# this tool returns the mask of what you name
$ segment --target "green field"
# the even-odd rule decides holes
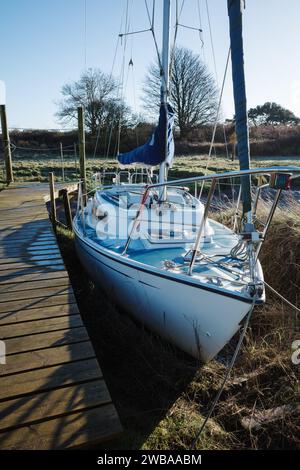
[[[62,181],[63,173],[64,172],[65,181],[76,181],[79,176],[79,166],[78,161],[71,157],[65,157],[63,167],[59,156],[53,158],[47,157],[13,158],[13,166],[14,176],[16,181],[48,181],[48,176],[49,172],[54,172],[57,181]],[[173,167],[169,174],[170,178],[179,178],[190,177],[198,175],[234,170],[238,170],[238,161],[232,161],[224,158],[214,157],[207,163],[207,157],[203,156],[179,156],[174,159]],[[264,157],[258,158],[252,158],[252,167],[263,167],[287,165],[300,165],[300,157]],[[94,173],[104,168],[109,170],[116,171],[118,167],[116,160],[101,158],[87,158],[87,176],[90,181]],[[3,161],[0,167],[0,184],[5,184],[5,175]]]

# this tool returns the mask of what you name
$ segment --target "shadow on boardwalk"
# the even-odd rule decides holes
[[[119,433],[120,426],[86,331],[79,316],[74,295],[68,284],[67,273],[63,278],[64,266],[47,218],[47,219],[18,224],[14,229],[11,223],[1,227],[1,243],[0,286],[1,290],[0,307],[1,334],[7,345],[7,369],[0,369],[0,448],[64,448],[83,443],[92,443]],[[47,287],[43,288],[40,283],[47,280]]]

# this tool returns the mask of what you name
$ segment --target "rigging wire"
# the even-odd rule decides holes
[[[205,0],[206,5],[206,9],[208,22],[209,32],[211,45],[213,61],[214,65],[214,69],[217,83],[218,83],[218,75],[216,63],[215,51],[213,39],[211,22],[210,17],[210,13],[208,4],[208,0]]]
[[[204,42],[203,36],[202,19],[200,4],[200,0],[197,0],[197,6],[199,25],[199,37],[201,45],[201,50],[203,57],[203,62],[205,62]]]
[[[214,71],[217,85],[219,89],[219,81],[217,68],[216,64],[216,60],[214,43],[213,38],[211,21],[209,8],[208,4],[208,0],[205,0],[206,9],[208,24],[210,40],[214,67]],[[205,173],[206,175],[207,173],[208,166],[211,159],[213,149],[216,157],[216,150],[214,146],[214,141],[217,128],[217,123],[215,123],[215,127],[213,127],[213,137],[211,142],[211,146],[207,159]],[[222,126],[223,130],[223,133],[226,152],[227,159],[229,159],[228,143],[227,140],[226,131],[224,122]],[[231,191],[234,199],[234,192],[233,181],[231,178]],[[220,181],[218,182],[219,195],[221,195]],[[200,16],[200,4],[198,0],[198,11]],[[218,118],[219,118],[221,106],[221,101],[219,101],[220,107],[218,114]],[[201,197],[203,189],[203,183],[202,185],[199,197]],[[224,85],[223,82],[222,89]],[[226,68],[229,65],[227,64]]]
[[[112,64],[109,76],[109,80],[112,80],[114,70],[118,51],[120,45],[120,41],[121,39],[120,34],[119,34],[116,41],[116,44],[114,52]],[[95,160],[98,146],[100,138],[101,128],[101,123],[99,123],[97,135],[94,150],[93,157]],[[126,5],[123,10],[119,32],[120,33],[121,33],[123,25],[125,13],[126,11]],[[106,128],[105,143],[106,145],[107,137],[107,130]]]
[[[125,60],[127,41],[126,36],[151,31],[154,43],[158,61],[162,76],[166,82],[166,78],[164,77],[161,56],[159,50],[155,32],[155,0],[153,0],[152,5],[152,12],[150,13],[149,5],[147,0],[144,0],[146,10],[150,28],[137,31],[129,31],[129,19],[128,21],[129,13],[129,9],[128,7],[129,1],[127,0],[126,11],[125,32],[118,35],[121,39],[121,42],[124,36],[123,60],[121,69],[119,85],[119,89],[121,90],[121,97],[123,97],[124,89]],[[120,120],[119,123],[117,141],[117,153],[119,153],[120,145],[120,137],[121,131]],[[106,157],[108,158],[111,143],[112,133],[112,127],[111,129],[107,148]]]
[[[166,77],[164,76],[162,62],[161,56],[159,50],[157,41],[155,33],[154,23],[155,17],[155,0],[153,0],[152,16],[152,20],[151,17],[150,12],[147,0],[144,0],[148,18],[150,26],[150,31],[151,31],[154,43],[158,61],[161,74],[166,85]]]
[[[112,79],[113,68],[114,68],[117,52],[119,45],[122,45],[122,35],[120,35],[123,28],[123,24],[125,21],[125,34],[127,31],[127,24],[128,16],[129,4],[129,0],[127,0],[123,13],[122,18],[120,29],[119,31],[120,31],[118,38],[117,43],[113,64],[111,71],[111,77]],[[114,125],[116,120],[116,109],[112,117],[111,124],[108,137],[108,141],[106,147],[106,159],[108,158],[111,144],[113,128]],[[122,68],[121,66],[121,71],[119,76],[118,89],[116,99],[118,102],[120,92],[121,80]],[[107,138],[108,128],[106,132],[106,137],[105,139],[107,142]],[[125,63],[123,59],[122,66],[124,62]]]
[[[117,53],[120,41],[120,37],[118,36],[117,40],[114,54],[113,59],[113,61],[111,69],[109,76],[109,80],[112,80],[113,71],[115,66],[116,56],[117,58]],[[101,123],[99,123],[97,135],[94,150],[93,156],[94,160],[96,158],[96,154],[100,137],[101,127]]]
[[[125,65],[127,45],[127,37],[129,33],[130,27],[130,17],[129,4],[129,0],[127,0],[126,11],[125,30],[126,34],[124,39],[123,56],[121,71],[120,76],[120,106],[121,106],[124,98],[124,85],[125,69]],[[116,155],[118,155],[120,150],[120,145],[121,127],[121,107],[120,108],[120,113],[119,117],[118,130],[116,144]],[[131,6],[132,8],[133,0],[131,2]]]
[[[136,89],[135,76],[133,58],[132,60],[133,54],[133,39],[132,37],[131,46],[131,56],[130,60],[128,64],[128,77],[131,72],[131,82],[133,98],[133,109],[136,116],[138,116],[137,108]],[[139,145],[139,134],[137,126],[139,122],[139,120],[138,120],[135,126],[136,143],[138,147]]]
[[[222,85],[219,99],[216,116],[215,121],[213,128],[213,130],[212,137],[207,160],[204,174],[205,176],[207,175],[208,167],[212,152],[214,145],[215,136],[217,128],[220,113],[224,89],[227,75],[230,56],[231,49],[229,46],[225,68]],[[198,197],[199,199],[201,198],[204,187],[204,181],[201,186],[200,192]]]
[[[120,35],[122,31],[126,10],[126,5],[123,10],[119,32],[116,43],[111,70],[109,75],[109,79],[112,80],[114,70],[117,56],[121,40],[121,36]],[[94,158],[96,157],[96,153],[100,137],[101,127],[101,123],[99,123],[98,131],[94,150]],[[106,148],[107,135],[108,129],[106,129],[105,138],[105,146]]]
[[[84,70],[88,69],[87,68],[87,0],[84,0],[84,16],[83,14],[84,20]]]
[[[176,19],[174,36],[173,43],[171,61],[171,65],[173,61],[175,47],[177,39],[178,32],[178,28],[181,15],[182,14],[185,2],[185,0],[182,0],[180,11],[178,8],[179,5],[178,0],[176,0]],[[170,69],[172,70],[171,66]]]
[[[203,57],[204,62],[205,60],[204,43],[203,36],[202,21],[200,5],[200,0],[197,0],[197,5],[199,24],[199,28],[197,28],[180,23],[180,17],[182,13],[185,1],[186,0],[182,0],[180,11],[178,9],[178,0],[176,0],[176,23],[174,37],[172,54],[171,59],[171,66],[174,58],[175,47],[178,33],[178,27],[180,26],[184,28],[199,31],[199,37],[201,46],[201,50]],[[218,85],[218,77],[216,63],[214,44],[213,43],[212,30],[209,11],[207,0],[206,0],[206,4],[208,20],[210,35],[212,51],[216,81]],[[209,161],[213,150],[216,156],[216,151],[214,145],[214,140],[216,132],[217,126],[217,122],[216,125],[213,129],[213,137],[209,155],[206,168],[206,175]],[[224,140],[226,149],[227,158],[229,158],[228,147],[225,129],[225,126],[223,125]],[[218,107],[218,119],[220,114],[221,104],[221,100],[223,93],[222,89],[220,100]],[[220,184],[218,181],[218,186],[220,197],[221,193]],[[233,185],[232,187],[232,194],[234,194]],[[202,183],[201,193],[202,195],[203,185]],[[233,182],[231,179],[231,186]],[[172,65],[171,70],[172,72]]]

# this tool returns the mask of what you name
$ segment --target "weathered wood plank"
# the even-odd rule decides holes
[[[39,231],[39,230],[28,232],[23,233],[21,227],[19,230],[15,230],[7,232],[0,232],[0,240],[1,244],[4,243],[12,242],[13,241],[18,242],[22,242],[26,241],[28,242],[33,241],[37,241],[46,240],[51,238],[54,236],[52,230],[46,230],[44,229]]]
[[[12,338],[26,335],[49,332],[59,330],[64,330],[69,328],[82,327],[83,325],[80,315],[72,315],[70,316],[65,316],[47,319],[41,319],[29,321],[18,325],[13,328],[11,324],[3,326],[1,326],[0,333],[0,338],[5,340],[9,338]]]
[[[45,230],[50,231],[51,229],[49,225],[48,224],[48,216],[47,219],[44,217],[40,219],[36,220],[32,219],[32,220],[24,224],[20,217],[19,221],[16,223],[5,223],[5,221],[2,222],[2,226],[0,229],[1,233],[3,231],[19,231],[21,228],[26,234],[26,232],[39,231]]]
[[[1,236],[5,236],[9,234],[17,236],[17,235],[21,237],[23,234],[29,238],[32,236],[39,236],[47,234],[53,234],[52,228],[49,225],[48,220],[42,219],[35,221],[33,220],[29,222],[25,223],[21,222],[18,224],[8,224],[4,222],[1,227],[0,223],[0,232]]]
[[[22,260],[21,264],[35,265],[41,262],[50,262],[58,260],[62,261],[61,254],[59,250],[57,249],[54,254],[31,255],[29,252],[26,256],[18,257],[20,256],[10,258],[6,257],[4,258],[0,258],[0,268],[3,266],[7,266],[10,264],[15,265],[20,263],[20,257]]]
[[[94,407],[110,403],[111,399],[103,379],[99,380],[67,386],[56,390],[51,390],[32,395],[0,402],[0,445],[2,441],[1,433],[5,430],[28,425],[37,421],[61,416],[71,412],[82,410],[88,407]]]
[[[49,332],[24,336],[16,338],[7,339],[5,342],[6,346],[6,355],[29,351],[33,351],[39,349],[49,348],[85,341],[89,339],[86,329],[83,327],[79,327],[70,329],[62,330],[55,332]]]
[[[47,260],[42,260],[34,262],[20,262],[4,264],[0,265],[0,276],[2,271],[19,269],[21,268],[22,269],[31,267],[35,267],[39,266],[39,267],[43,266],[50,267],[58,265],[63,265],[63,260],[62,262],[61,256],[60,258]]]
[[[22,276],[26,276],[28,278],[31,276],[41,275],[40,276],[46,275],[45,276],[52,274],[56,276],[57,275],[66,273],[64,264],[59,264],[61,265],[56,265],[52,267],[42,266],[31,266],[23,268],[16,268],[4,270],[0,271],[0,282],[2,283],[6,282],[11,282],[12,278],[16,283],[15,279],[21,279]]]
[[[0,303],[0,313],[16,313],[20,310],[35,308],[39,308],[41,309],[49,306],[58,305],[62,305],[70,303],[75,303],[76,301],[75,297],[73,293],[70,293],[66,295],[65,294],[47,297],[40,297],[33,299],[19,300]]]
[[[40,247],[32,247],[28,245],[24,248],[21,249],[17,247],[0,249],[0,259],[14,258],[18,258],[22,257],[22,259],[25,257],[38,256],[51,254],[49,255],[60,253],[58,246],[54,244],[50,246],[46,246],[41,249]]]
[[[16,374],[28,371],[42,368],[72,362],[95,357],[95,353],[90,341],[87,340],[79,343],[74,343],[62,346],[53,347],[49,348],[15,354],[7,357],[6,364],[1,366],[0,371],[0,377],[11,376],[11,383],[13,383]]]
[[[46,224],[49,223],[44,221],[43,224],[35,225],[35,222],[27,222],[27,227],[25,222],[17,226],[13,225],[9,226],[8,225],[0,227],[0,241],[3,242],[9,241],[14,239],[19,241],[24,240],[29,240],[33,238],[39,238],[52,237],[53,233],[52,229]]]
[[[75,302],[70,304],[51,306],[44,307],[43,309],[38,308],[34,308],[26,310],[20,310],[16,312],[0,314],[0,326],[8,324],[16,323],[49,318],[58,317],[68,315],[68,316],[73,315],[79,313],[78,307]]]
[[[15,216],[5,217],[5,220],[1,220],[0,223],[0,227],[2,228],[6,227],[10,228],[11,227],[18,226],[21,224],[31,224],[39,222],[45,222],[46,217],[44,212],[38,213],[33,212],[35,211],[31,211],[31,214],[29,213],[20,212],[18,217]],[[4,213],[0,214],[0,216]]]
[[[52,243],[54,244],[45,245],[41,247],[42,246],[34,246],[28,245],[24,247],[18,247],[14,246],[12,247],[0,248],[0,256],[2,259],[6,257],[19,257],[36,255],[51,254],[58,252],[59,249],[56,244]]]
[[[49,245],[49,247],[57,246],[56,241],[51,238],[43,239],[43,241],[40,241],[37,237],[36,239],[32,238],[28,240],[21,239],[19,240],[12,240],[6,239],[8,240],[2,241],[0,239],[0,245],[1,251],[6,253],[6,252],[14,250],[23,251],[29,249],[39,248],[42,249],[47,249]]]
[[[11,432],[1,434],[0,445],[1,449],[46,450],[72,448],[89,444],[91,445],[118,435],[122,430],[118,416],[113,405],[109,404],[92,409],[78,412],[25,427],[19,428]]]
[[[70,284],[67,286],[60,286],[44,287],[43,290],[39,289],[35,289],[20,291],[2,293],[0,297],[0,313],[3,306],[2,304],[5,303],[9,306],[9,302],[14,302],[22,300],[29,300],[37,298],[44,298],[52,296],[61,295],[66,295],[73,294],[73,290]]]
[[[34,234],[30,237],[14,239],[14,237],[10,237],[1,241],[1,245],[4,246],[11,246],[17,242],[18,246],[25,245],[23,246],[30,244],[30,246],[33,245],[42,245],[48,243],[55,243],[55,238],[53,233],[49,233],[49,235],[45,236]]]
[[[51,279],[39,280],[20,282],[16,282],[0,284],[0,294],[7,293],[11,293],[15,292],[35,289],[36,290],[43,289],[51,287],[55,288],[56,287],[67,287],[67,286],[71,287],[70,281],[68,277],[64,276],[65,277]],[[1,302],[1,295],[0,300]]]
[[[0,400],[4,400],[14,398],[22,395],[38,393],[42,391],[51,390],[71,384],[84,382],[102,378],[102,372],[99,366],[97,359],[93,357],[93,359],[84,360],[62,364],[17,374],[15,374],[12,381],[11,376],[5,376],[1,378],[0,396]]]
[[[0,449],[56,449],[73,447],[108,438],[121,431],[120,423],[106,386],[92,346],[78,310],[75,298],[42,197],[45,192],[45,186],[38,183],[25,183],[11,186],[0,194],[0,338],[5,341],[7,363],[0,368]]]
[[[43,289],[46,287],[67,287],[67,286],[71,287],[70,279],[66,276],[57,277],[52,279],[44,279],[40,280],[37,276],[37,280],[30,281],[16,282],[6,283],[0,284],[0,294],[4,293],[13,292],[36,289]],[[1,302],[1,296],[0,299]]]

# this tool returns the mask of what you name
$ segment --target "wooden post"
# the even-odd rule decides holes
[[[63,199],[64,207],[66,222],[67,227],[72,231],[72,218],[70,204],[69,196],[68,191],[67,189],[63,189],[62,188],[61,193]]]
[[[86,164],[85,143],[85,135],[84,114],[84,110],[82,106],[78,107],[78,131],[79,149],[80,171],[80,178],[82,179],[83,183],[83,193],[86,194]]]
[[[60,144],[60,154],[61,158],[62,174],[62,179],[63,183],[65,181],[64,168],[64,162],[63,147],[61,141]]]
[[[76,178],[78,174],[77,165],[77,146],[75,142],[74,145],[74,154],[75,168]]]
[[[1,124],[2,130],[2,135],[4,151],[5,162],[6,170],[6,179],[7,183],[14,182],[12,164],[11,152],[9,134],[8,130],[6,113],[6,109],[5,105],[0,105]]]
[[[57,219],[56,210],[55,193],[54,180],[54,173],[52,172],[50,173],[49,174],[49,178],[50,198],[50,217],[52,222],[53,228],[56,234],[56,223]]]

